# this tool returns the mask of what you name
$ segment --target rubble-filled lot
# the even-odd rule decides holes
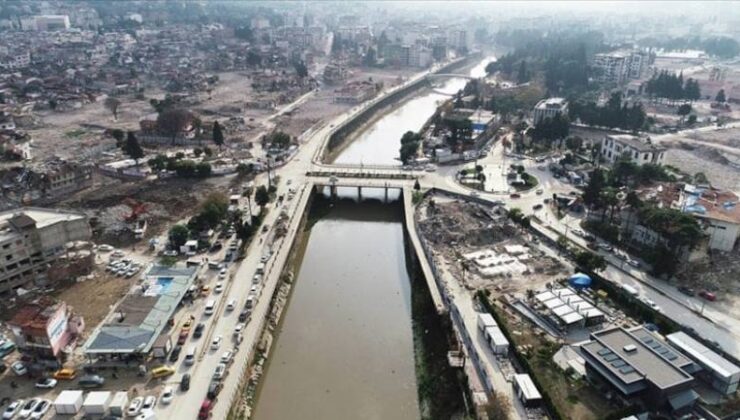
[[[740,251],[736,250],[732,252],[713,252],[708,259],[686,265],[685,270],[677,274],[678,284],[699,290],[704,289],[714,292],[719,300],[715,303],[735,316],[740,316]]]
[[[424,200],[417,214],[420,232],[429,244],[445,258],[454,277],[462,279],[464,286],[470,290],[485,289],[500,293],[515,293],[540,287],[556,278],[567,274],[566,268],[557,260],[547,255],[538,248],[530,235],[509,221],[504,214],[478,204],[436,198]]]

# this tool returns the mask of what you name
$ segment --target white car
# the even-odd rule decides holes
[[[632,259],[628,259],[627,262],[630,266],[637,268],[641,267],[639,261]]]
[[[132,417],[137,415],[140,411],[143,404],[143,397],[139,396],[132,399],[130,402],[126,412],[128,416]]]
[[[98,246],[98,250],[101,252],[109,252],[113,251],[114,248],[110,245],[106,244],[102,244]]]
[[[41,389],[50,389],[54,388],[57,384],[57,380],[52,378],[43,378],[39,380],[35,383],[35,387]]]
[[[215,286],[214,291],[216,293],[221,293],[223,290],[223,283],[221,282],[217,282]]]
[[[228,311],[232,311],[235,309],[236,305],[236,301],[234,298],[227,303],[226,310]]]
[[[163,392],[160,397],[160,402],[164,405],[171,403],[174,397],[174,391],[172,386],[168,386],[164,388]]]
[[[233,352],[232,350],[228,350],[224,352],[221,357],[221,363],[227,364],[231,362],[233,357]]]
[[[18,376],[22,376],[27,375],[28,371],[24,363],[20,361],[15,361],[11,366],[11,368],[16,375]]]
[[[220,335],[218,335],[212,340],[211,347],[212,350],[217,350],[220,346],[220,344],[222,340],[222,336]]]
[[[36,398],[27,401],[23,406],[19,413],[19,417],[24,419],[29,417],[32,413],[34,409],[38,406],[41,400]]]
[[[224,377],[226,370],[226,366],[224,363],[220,363],[215,370],[213,375],[213,379],[221,379]]]
[[[141,408],[142,412],[146,410],[153,410],[156,404],[157,399],[154,395],[150,395],[146,397],[145,398],[143,404]]]
[[[39,419],[43,418],[48,411],[51,406],[51,401],[44,399],[42,399],[32,412],[30,416],[31,419]]]
[[[23,406],[25,401],[21,399],[14,401],[9,405],[6,408],[3,412],[2,417],[3,420],[9,420],[13,418],[20,411]]]
[[[222,268],[219,273],[219,278],[221,279],[225,279],[227,276],[227,270],[226,268]]]
[[[658,305],[652,300],[646,297],[642,299],[644,303],[654,310],[659,311],[660,309],[659,305]]]
[[[245,326],[245,324],[243,323],[238,323],[235,327],[234,331],[234,335],[240,334],[243,330]]]

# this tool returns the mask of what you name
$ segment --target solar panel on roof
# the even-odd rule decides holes
[[[653,342],[653,338],[648,336],[647,336],[640,337],[644,343],[648,344]]]
[[[604,360],[608,362],[611,362],[615,360],[618,360],[619,358],[618,356],[612,353],[608,354],[609,355],[604,356]]]
[[[622,360],[616,360],[612,362],[611,365],[616,368],[619,368],[626,365],[626,363]]]
[[[656,350],[659,354],[664,355],[670,352],[667,348],[663,347],[660,348]]]
[[[635,371],[631,366],[625,366],[618,370],[623,374],[627,374],[631,373]]]
[[[605,356],[608,354],[612,353],[610,349],[606,348],[603,348],[596,353],[601,356]]]
[[[677,359],[678,357],[677,355],[672,352],[669,352],[663,355],[669,360],[672,361]]]
[[[655,349],[656,349],[660,347],[661,347],[661,345],[658,341],[654,342],[648,345],[652,348]]]

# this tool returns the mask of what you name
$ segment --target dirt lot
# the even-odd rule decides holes
[[[703,172],[708,178],[712,185],[721,189],[728,189],[736,192],[740,192],[740,168],[732,164],[727,158],[730,154],[721,152],[716,149],[703,146],[686,145],[684,148],[678,147],[669,149],[666,155],[665,164],[671,165],[688,174],[694,175],[699,172]]]
[[[493,291],[497,294],[523,292],[527,289],[535,289],[559,276],[566,276],[565,267],[558,261],[546,255],[536,247],[532,247],[532,238],[510,222],[502,215],[497,215],[485,207],[474,204],[435,198],[435,205],[430,205],[427,199],[420,209],[419,226],[422,235],[434,248],[444,256],[454,277],[464,279],[465,287],[471,290],[483,288]],[[507,255],[503,247],[509,245],[527,246],[529,258],[524,263],[529,270],[522,274],[512,273],[508,275],[484,276],[479,272],[475,263],[470,261],[465,264],[465,273],[462,272],[464,255],[475,251],[490,250],[501,256]]]

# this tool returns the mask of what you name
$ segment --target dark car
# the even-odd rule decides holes
[[[199,323],[195,328],[193,334],[193,338],[199,338],[202,336],[205,326],[203,323]]]
[[[512,193],[511,195],[510,193],[510,198],[515,199],[520,198],[521,196],[520,194],[516,193]]]
[[[543,208],[543,204],[535,204],[533,207],[534,210],[539,210]]]
[[[212,401],[208,399],[207,399],[202,402],[202,404],[198,414],[198,419],[208,419],[213,405]]]
[[[715,301],[716,299],[716,295],[713,293],[706,290],[703,290],[699,292],[699,296],[709,301]]]
[[[680,292],[688,296],[694,296],[695,294],[695,290],[691,288],[683,286],[682,286],[677,289],[680,291]]]
[[[215,400],[219,393],[222,387],[222,383],[216,380],[215,380],[210,383],[207,394],[207,398],[211,400]]]
[[[180,390],[184,392],[189,390],[190,386],[190,378],[191,378],[190,374],[187,373],[182,376],[180,384]]]
[[[182,345],[177,345],[172,351],[170,354],[169,359],[170,362],[176,362],[178,359],[182,349]]]
[[[85,375],[78,381],[78,385],[83,388],[96,388],[101,387],[105,384],[105,379],[98,375]]]
[[[251,311],[249,309],[245,309],[241,311],[238,318],[239,322],[246,322],[248,319],[250,315]]]
[[[223,244],[220,242],[215,242],[209,249],[209,251],[213,253],[214,252],[216,252],[222,249],[223,248]]]

